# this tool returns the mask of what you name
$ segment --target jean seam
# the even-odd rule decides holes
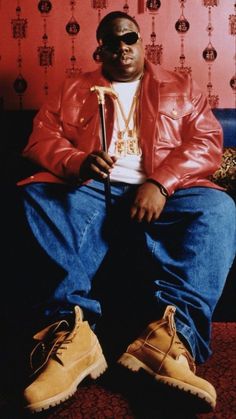
[[[90,226],[99,213],[99,211],[95,211],[93,214],[93,216],[89,218],[84,229],[82,234],[81,235],[80,246],[78,246],[78,251],[79,251],[83,243],[84,236],[85,236]]]

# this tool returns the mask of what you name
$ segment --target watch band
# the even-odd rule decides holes
[[[162,195],[166,197],[167,199],[169,196],[169,195],[167,191],[163,185],[153,179],[149,178],[150,179],[146,179],[146,182],[152,183],[158,187]]]

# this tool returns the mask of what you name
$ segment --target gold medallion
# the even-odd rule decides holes
[[[138,93],[137,91],[133,98],[133,99],[127,118],[122,105],[120,101],[118,95],[116,98],[116,102],[117,110],[116,114],[118,130],[117,135],[117,140],[115,143],[115,155],[118,157],[124,157],[128,155],[133,155],[140,156],[141,152],[139,145],[139,141],[137,133],[137,121],[135,113],[137,101]],[[122,130],[120,126],[120,123],[118,115],[118,110],[124,122],[124,129]],[[134,125],[132,130],[129,125],[131,120],[133,117]]]
[[[140,150],[139,146],[138,139],[137,137],[127,138],[127,154],[134,155],[140,155]]]

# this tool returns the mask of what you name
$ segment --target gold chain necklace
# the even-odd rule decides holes
[[[118,157],[124,157],[128,154],[129,155],[137,155],[137,156],[141,154],[137,132],[137,122],[135,117],[135,113],[138,99],[139,85],[133,97],[127,119],[126,117],[123,106],[118,96],[117,96],[115,104],[116,104],[116,118],[118,131],[117,134],[117,139],[115,142],[115,155]],[[119,109],[125,126],[123,130],[121,129],[118,114],[118,109]],[[133,118],[133,127],[132,129],[129,127],[132,116]]]

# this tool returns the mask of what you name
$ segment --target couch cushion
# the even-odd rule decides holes
[[[229,193],[236,197],[236,146],[234,147],[225,147],[224,150],[222,158],[222,162],[220,167],[210,178],[213,182],[221,186],[226,188]]]

